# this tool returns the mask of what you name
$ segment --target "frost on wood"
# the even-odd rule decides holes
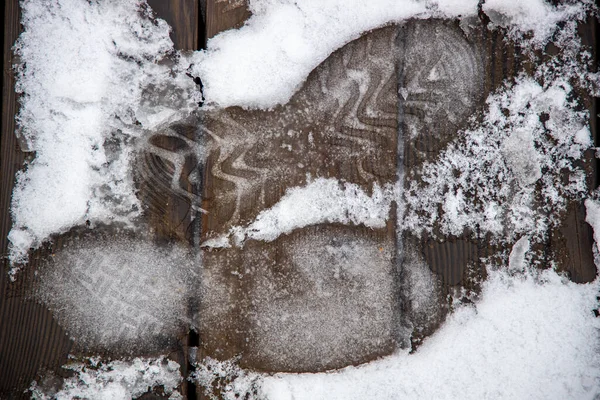
[[[34,381],[29,389],[32,399],[41,400],[48,400],[52,399],[61,400],[81,399],[100,400],[128,400],[139,397],[150,390],[160,388],[172,400],[179,400],[184,399],[177,389],[182,380],[179,364],[162,356],[155,359],[143,358],[136,358],[126,362],[121,360],[106,362],[102,361],[98,358],[90,358],[83,362],[76,362],[65,365],[63,368],[73,371],[74,375],[70,378],[66,378],[60,387],[53,387],[45,382],[48,377],[38,383]]]
[[[64,248],[57,251],[39,272],[35,297],[47,305],[62,326],[78,345],[88,349],[115,350],[119,353],[129,353],[135,350],[147,350],[159,347],[185,332],[189,327],[188,306],[188,296],[191,289],[196,286],[196,278],[200,260],[189,255],[186,250],[177,247],[161,248],[150,242],[117,235],[111,238],[101,238],[74,240],[67,242]]]
[[[205,264],[216,266],[202,271],[201,300],[197,326],[205,335],[205,349],[219,357],[232,357],[237,353],[243,354],[239,364],[273,371],[283,370],[292,371],[323,370],[359,362],[374,355],[387,354],[395,347],[395,289],[393,280],[394,268],[392,262],[394,251],[391,241],[364,235],[364,231],[355,227],[316,225],[280,237],[268,246],[254,240],[247,240],[242,251],[237,248],[207,252],[204,258]],[[231,345],[225,346],[220,335],[226,335]],[[236,349],[232,355],[225,352],[232,348]],[[232,264],[230,260],[240,260],[238,264]]]

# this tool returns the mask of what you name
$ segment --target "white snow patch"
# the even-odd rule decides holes
[[[591,199],[585,199],[586,215],[586,222],[593,228],[594,236],[594,241],[596,245],[596,249],[600,251],[600,201]]]
[[[585,0],[574,2],[565,1],[555,6],[544,0],[484,0],[482,10],[489,16],[493,23],[508,28],[512,37],[522,39],[523,32],[533,34],[529,42],[540,48],[552,35],[558,28],[558,24],[565,21],[583,18],[593,6],[593,1]]]
[[[105,222],[118,221],[129,223],[140,214],[140,206],[135,194],[129,164],[132,155],[131,140],[158,122],[151,115],[161,115],[162,119],[184,114],[194,103],[194,83],[180,73],[173,77],[170,68],[156,64],[172,50],[168,24],[161,20],[152,21],[143,7],[146,3],[132,0],[93,2],[81,0],[59,0],[51,2],[28,1],[22,2],[22,23],[25,28],[14,48],[20,60],[16,90],[22,94],[18,122],[22,145],[27,151],[35,151],[35,159],[18,174],[12,200],[13,228],[9,236],[11,243],[10,258],[13,263],[26,261],[28,249],[37,246],[52,234],[63,232],[88,220]],[[164,96],[171,104],[155,102],[143,93],[168,89],[172,90]],[[107,150],[107,141],[118,143],[117,149]],[[167,96],[176,92],[176,99]]]
[[[514,271],[524,271],[526,266],[526,257],[527,253],[530,249],[530,241],[528,237],[524,236],[515,243],[512,248],[511,252],[509,256],[509,262],[508,266],[509,270]]]
[[[204,52],[198,52],[189,60],[193,65],[193,74],[202,78],[208,102],[223,107],[238,105],[253,108],[267,108],[286,103],[313,69],[334,51],[367,31],[392,23],[397,23],[410,18],[442,17],[447,18],[466,17],[477,13],[477,0],[460,1],[454,0],[376,0],[349,3],[344,0],[312,0],[290,1],[254,0],[249,2],[252,15],[242,28],[221,33],[208,41],[208,49]]]
[[[196,369],[188,379],[194,382],[202,388],[208,399],[215,400],[236,400],[241,398],[250,400],[255,398],[258,394],[262,380],[261,374],[245,370],[236,365],[236,359],[221,361],[208,357],[200,362],[194,362]],[[218,390],[218,395],[213,391]]]
[[[140,396],[147,392],[149,388],[163,387],[165,392],[171,400],[184,399],[176,389],[182,381],[180,370],[180,365],[176,362],[162,356],[155,359],[141,358],[136,358],[130,361],[113,361],[106,363],[99,362],[97,358],[90,358],[88,363],[75,363],[62,367],[74,371],[75,375],[65,380],[61,389],[56,392],[41,387],[34,381],[29,389],[34,400],[64,400],[79,399],[102,400],[129,400]]]
[[[303,187],[294,187],[287,190],[285,195],[272,207],[261,212],[252,223],[245,227],[234,226],[228,235],[210,239],[203,243],[203,247],[230,247],[229,237],[233,237],[235,244],[240,245],[247,239],[261,240],[269,242],[276,239],[283,234],[288,234],[294,230],[308,226],[324,223],[334,223],[360,225],[364,225],[371,228],[384,228],[389,216],[391,204],[394,198],[394,186],[388,185],[382,188],[375,183],[371,196],[359,186],[351,183],[344,183],[332,178],[318,178]]]

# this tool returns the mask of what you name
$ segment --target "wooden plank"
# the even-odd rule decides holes
[[[209,39],[223,31],[234,28],[239,28],[250,16],[247,0],[206,0],[206,38]]]
[[[396,317],[395,288],[395,218],[391,217],[389,226],[382,229],[324,224],[297,230],[270,243],[250,240],[242,247],[207,251],[204,255],[203,299],[200,304],[201,355],[225,359],[241,354],[240,364],[245,367],[270,371],[318,371],[359,363],[390,353],[395,347],[393,323]],[[246,111],[236,107],[203,115],[208,147],[212,148],[205,170],[206,176],[203,194],[203,239],[210,239],[227,233],[232,227],[248,225],[263,210],[276,204],[288,188],[307,185],[311,178],[334,178],[358,185],[369,194],[377,184],[381,187],[396,180],[397,150],[396,40],[397,26],[379,30],[345,46],[312,72],[303,87],[287,104],[270,111]],[[334,274],[333,268],[322,268],[321,261],[330,258],[327,265],[340,267],[346,277],[338,280],[326,274]],[[370,77],[366,88],[349,72],[350,68]],[[372,266],[362,265],[359,249],[369,255]],[[355,261],[347,262],[327,254],[328,250]],[[371,315],[373,319],[365,320],[358,315]],[[325,286],[329,297],[322,297]],[[370,271],[365,276],[355,271]]]
[[[14,118],[17,104],[14,89],[14,75],[11,66],[16,62],[10,49],[20,32],[18,0],[6,2],[5,16],[2,131],[0,151],[1,171],[0,206],[1,217],[0,221],[3,270],[0,279],[0,397],[9,396],[13,398],[29,398],[23,392],[40,373],[53,373],[63,377],[65,372],[59,367],[66,363],[68,354],[87,355],[85,349],[76,349],[73,343],[45,307],[31,299],[32,283],[35,279],[34,274],[45,257],[61,247],[63,242],[71,240],[80,234],[78,229],[64,235],[54,237],[51,244],[33,253],[29,263],[19,276],[19,280],[14,284],[9,283],[7,273],[8,264],[6,258],[8,242],[7,235],[11,227],[10,210],[10,199],[14,183],[15,173],[22,168],[26,155],[20,150],[17,139],[14,134],[15,126]],[[195,50],[198,46],[198,4],[196,0],[183,0],[168,2],[156,2],[158,16],[167,20],[173,28],[172,37],[176,47],[180,49]],[[188,372],[187,339],[182,338],[179,349],[174,349],[169,356],[181,364],[185,376]],[[188,386],[185,382],[181,389],[183,395],[187,394]]]
[[[21,151],[15,133],[15,116],[17,108],[17,99],[14,90],[15,81],[12,66],[15,62],[11,48],[21,30],[18,0],[10,0],[5,3],[4,22],[2,128],[0,139],[1,184],[0,189],[0,247],[2,251],[2,270],[0,277],[0,397],[12,392],[15,397],[23,396],[22,392],[32,381],[41,368],[55,368],[64,362],[70,349],[71,343],[46,309],[33,301],[29,301],[9,286],[6,254],[8,245],[7,236],[12,224],[10,216],[10,200],[16,172],[22,168],[25,156]]]
[[[171,37],[175,48],[179,50],[197,50],[202,43],[199,43],[199,29],[200,13],[198,0],[148,0],[148,4],[155,12],[158,17],[163,19],[172,27]]]

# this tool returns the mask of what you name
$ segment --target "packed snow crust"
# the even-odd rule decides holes
[[[189,297],[197,286],[200,263],[199,257],[191,256],[187,250],[177,246],[159,247],[153,242],[120,235],[115,235],[109,238],[94,238],[67,242],[64,249],[57,252],[39,271],[35,299],[44,303],[67,333],[76,343],[89,351],[116,350],[121,354],[130,354],[135,351],[152,351],[186,332],[191,324],[188,314]]]
[[[66,379],[58,390],[46,387],[34,381],[30,388],[31,398],[38,400],[66,400],[79,399],[102,400],[129,400],[139,397],[149,390],[161,386],[168,398],[173,400],[184,399],[177,389],[182,380],[179,364],[162,356],[154,359],[146,358],[138,358],[128,361],[118,361],[103,362],[98,358],[90,358],[83,362],[74,362],[63,367],[74,372],[74,376]]]

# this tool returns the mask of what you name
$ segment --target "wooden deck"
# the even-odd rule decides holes
[[[472,107],[452,109],[462,119],[479,109],[486,96],[519,70],[531,70],[519,48],[504,42],[498,33],[482,28],[467,41],[456,24],[436,21],[408,23],[405,27],[390,27],[374,31],[338,50],[318,67],[288,104],[269,111],[249,111],[233,108],[203,114],[200,119],[172,125],[168,134],[158,132],[149,142],[165,150],[179,153],[185,140],[211,142],[198,131],[198,124],[237,144],[229,153],[215,146],[204,165],[190,153],[181,153],[185,160],[178,193],[170,189],[173,168],[152,153],[141,158],[140,169],[150,171],[141,177],[141,199],[148,211],[147,221],[162,239],[196,248],[202,240],[226,233],[230,227],[250,223],[262,209],[275,205],[287,188],[305,185],[307,175],[344,179],[370,192],[374,183],[381,185],[395,181],[399,167],[405,173],[434,158],[461,126],[449,122],[419,128],[428,133],[412,141],[396,134],[403,129],[396,113],[412,113],[396,95],[397,83],[423,66],[398,64],[395,57],[400,29],[403,37],[403,52],[419,46],[418,37],[424,34],[443,45],[444,41],[460,42],[466,69],[474,73],[471,81],[458,82],[477,98]],[[184,375],[189,371],[188,348],[199,347],[199,355],[226,359],[242,353],[241,366],[266,371],[317,371],[366,361],[391,352],[397,344],[394,327],[400,313],[412,313],[410,309],[399,310],[390,299],[401,295],[402,277],[395,268],[398,258],[396,247],[399,242],[429,266],[438,281],[436,296],[442,299],[458,286],[477,291],[478,278],[485,278],[485,269],[478,260],[499,250],[483,239],[475,240],[467,233],[441,241],[409,235],[397,239],[394,217],[385,228],[375,229],[330,225],[305,228],[267,244],[249,239],[243,251],[237,247],[205,251],[202,296],[192,309],[201,316],[198,334],[190,330],[173,339],[157,353],[167,353],[182,365]],[[64,242],[82,233],[76,230],[57,238],[50,247],[36,251],[16,284],[8,282],[6,261],[0,277],[0,397],[21,398],[26,387],[46,369],[60,374],[69,354],[86,354],[61,328],[50,311],[27,296],[37,265]],[[148,0],[151,7],[173,27],[172,38],[177,49],[194,50],[204,47],[207,39],[224,30],[239,26],[250,16],[243,0]],[[5,18],[0,187],[0,249],[7,255],[7,235],[11,227],[9,207],[15,174],[32,155],[21,152],[14,134],[17,100],[14,92],[13,57],[10,49],[20,31],[18,0],[6,1]],[[544,250],[558,257],[559,265],[576,282],[590,282],[596,275],[592,252],[592,230],[585,221],[585,208],[580,203],[571,203],[561,227],[550,233]],[[376,270],[368,276],[353,277],[357,297],[347,299],[348,282],[332,282],[320,276],[332,295],[323,301],[314,283],[297,271],[300,262],[309,265],[328,256],[313,249],[317,247],[360,246],[375,249]],[[335,104],[318,83],[325,75],[331,88],[348,87],[353,96],[358,89],[345,72],[341,58],[374,77],[378,88],[377,117],[369,121],[358,107],[348,106],[341,117],[333,119],[338,109],[311,109],[311,104]],[[435,321],[415,319],[423,334],[413,336],[413,346],[437,329],[449,307],[443,300]],[[302,306],[296,298],[314,299],[312,314],[287,324],[281,310],[296,310],[300,316]],[[591,151],[586,156],[589,190],[599,186],[598,162]],[[598,145],[598,99],[584,99],[592,117],[590,123],[594,141]],[[582,38],[590,45],[597,43],[598,25],[594,19],[581,26]],[[370,143],[366,154],[363,141],[339,140],[318,132],[343,132],[349,137],[361,137]],[[359,315],[380,313],[381,326],[362,326]],[[360,299],[375,297],[374,284],[386,291],[373,310]],[[201,390],[188,382],[180,389],[189,399],[202,397]],[[358,352],[343,352],[353,338],[343,332],[360,332]],[[202,194],[202,207],[210,212],[199,219],[192,211],[198,194]],[[250,189],[241,193],[230,179],[233,175],[251,182]],[[378,135],[353,130],[355,120],[370,126]],[[201,298],[210,298],[223,306],[217,310],[209,309]],[[249,169],[240,171],[234,163],[243,156]],[[302,335],[302,326],[315,326],[315,335]],[[302,343],[301,352],[286,346],[291,340]],[[269,136],[274,131],[293,132],[290,136]],[[340,324],[340,313],[355,323]],[[286,150],[288,145],[305,150],[292,153]],[[258,263],[272,266],[264,269],[251,269]],[[276,340],[267,335],[274,330],[280,334]],[[200,170],[201,182],[190,177]],[[279,297],[279,293],[296,293],[291,297]]]

